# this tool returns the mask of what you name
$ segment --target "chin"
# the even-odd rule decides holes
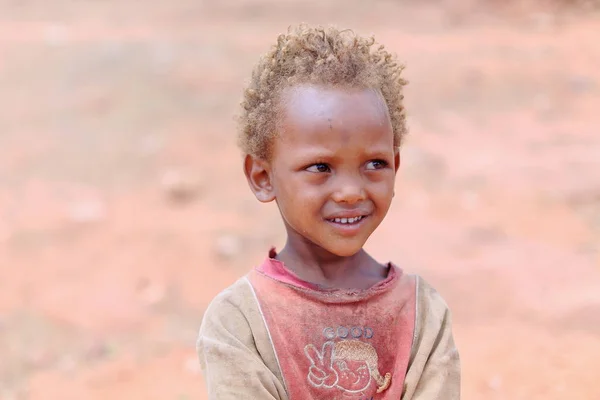
[[[341,257],[350,257],[355,255],[362,250],[364,244],[352,244],[354,245],[340,246],[323,246],[326,250],[335,255]]]
[[[361,249],[357,249],[359,250],[349,251],[342,252],[342,251],[332,253],[340,257],[351,257],[357,254]]]

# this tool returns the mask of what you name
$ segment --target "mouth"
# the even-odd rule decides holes
[[[326,220],[329,222],[344,225],[353,225],[357,224],[368,216],[364,215],[361,215],[359,216],[354,217],[332,218]]]

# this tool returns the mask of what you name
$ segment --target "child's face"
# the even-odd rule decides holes
[[[289,245],[316,246],[338,256],[349,256],[357,253],[382,221],[390,206],[394,191],[395,174],[399,164],[399,154],[393,143],[393,132],[385,102],[378,91],[367,89],[342,89],[307,85],[289,88],[281,94],[281,111],[278,136],[274,141],[270,160],[264,163],[263,185],[260,193],[252,186],[258,198],[264,201],[276,200],[286,225]],[[246,160],[247,175],[250,160]]]

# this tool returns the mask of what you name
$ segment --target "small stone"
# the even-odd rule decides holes
[[[158,73],[163,72],[174,63],[175,59],[175,52],[173,46],[168,44],[156,44],[153,49],[153,57],[154,65]]]
[[[64,355],[60,360],[58,364],[58,367],[61,371],[66,372],[72,372],[76,370],[77,366],[77,362],[76,358],[72,355]]]
[[[69,34],[68,30],[65,26],[61,25],[54,24],[46,27],[44,34],[44,40],[48,45],[57,46],[63,45],[67,42],[69,38]]]
[[[475,209],[479,206],[480,202],[480,198],[478,193],[473,191],[468,191],[464,193],[463,193],[461,197],[460,198],[461,205],[467,210],[471,211]]]
[[[194,198],[197,194],[200,186],[197,180],[179,170],[173,169],[165,171],[161,176],[160,182],[163,189],[169,199],[176,202],[188,201]]]
[[[494,375],[493,377],[488,380],[488,386],[491,390],[495,391],[499,391],[501,389],[502,385],[502,377],[498,375]]]
[[[52,363],[54,357],[49,351],[43,350],[35,350],[31,349],[26,356],[27,363],[31,368],[38,369],[44,368]]]
[[[549,13],[540,12],[532,15],[531,19],[535,28],[538,30],[543,31],[548,29],[552,27],[556,24],[556,19],[554,15]]]
[[[506,238],[506,234],[501,228],[493,226],[487,226],[485,227],[475,227],[469,230],[468,237],[470,241],[482,244],[488,243],[492,243],[500,241]]]
[[[242,245],[240,238],[234,235],[224,235],[219,237],[216,244],[216,251],[219,257],[226,259],[231,259],[240,254]]]
[[[141,140],[140,147],[140,153],[145,156],[152,156],[158,153],[162,149],[163,145],[163,140],[159,137],[154,135],[150,135],[145,137]]]
[[[537,94],[533,99],[533,105],[536,110],[540,115],[545,116],[552,114],[554,108],[551,100],[548,95],[541,94]]]
[[[464,81],[464,83],[470,86],[474,86],[478,87],[482,85],[483,84],[485,79],[483,71],[479,69],[471,69],[467,71],[466,72],[463,77]]]
[[[104,358],[108,356],[110,352],[110,349],[106,343],[102,341],[95,341],[86,347],[85,352],[85,360],[96,360]]]
[[[591,91],[594,87],[594,82],[590,78],[585,76],[578,75],[569,77],[568,82],[569,86],[573,92],[579,93],[583,93]]]
[[[149,306],[154,306],[162,303],[166,296],[166,290],[164,286],[158,283],[151,282],[144,280],[138,286],[140,297],[143,303]]]
[[[199,375],[201,372],[201,368],[199,362],[197,358],[193,356],[190,356],[185,360],[183,368],[185,372],[186,372],[192,375]]]
[[[91,199],[80,200],[73,203],[68,206],[68,212],[67,210],[68,218],[73,222],[83,224],[98,222],[106,218],[107,213],[105,204],[99,199],[89,198]]]

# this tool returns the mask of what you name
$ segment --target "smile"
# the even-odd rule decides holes
[[[344,218],[338,218],[328,219],[329,222],[333,222],[341,224],[354,224],[359,222],[364,218],[367,216],[356,216],[358,217]]]
[[[353,225],[357,224],[368,216],[364,215],[360,215],[356,217],[345,218],[347,217],[341,218],[328,218],[327,221],[343,225]]]

